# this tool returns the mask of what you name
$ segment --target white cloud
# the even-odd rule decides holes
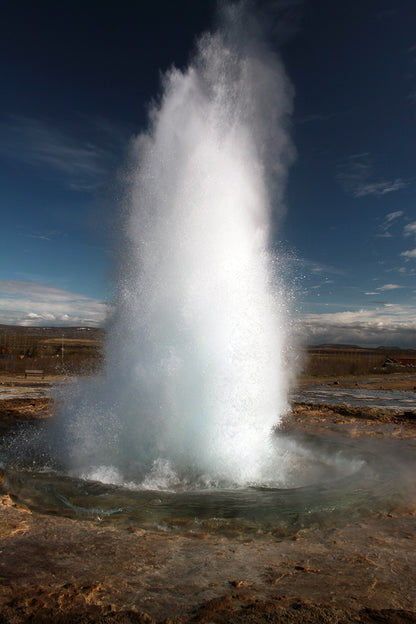
[[[411,222],[413,223],[408,223],[404,228],[404,234],[405,236],[416,235],[416,222]]]
[[[49,286],[40,283],[16,280],[0,280],[0,323],[7,324],[34,325],[66,325],[101,326],[104,322],[109,308],[105,302]]]
[[[387,284],[383,286],[377,288],[378,291],[386,291],[399,289],[404,287],[396,284]]]
[[[401,256],[409,258],[416,258],[416,247],[415,249],[409,250],[406,251],[401,253]]]
[[[404,211],[398,210],[400,211],[395,211],[387,214],[385,218],[385,223],[389,223],[398,218],[399,218],[404,215]]]
[[[368,309],[364,308],[356,311],[345,311],[336,313],[310,314],[304,315],[299,324],[300,339],[309,344],[339,343],[373,347],[386,345],[408,348],[416,348],[416,316],[414,307],[407,305],[396,305],[390,304],[377,309]]]

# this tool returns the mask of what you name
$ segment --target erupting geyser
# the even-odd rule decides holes
[[[171,70],[164,76],[162,100],[150,112],[149,129],[133,141],[129,171],[129,185],[117,304],[107,346],[105,378],[81,387],[68,408],[72,415],[62,421],[71,471],[101,480],[132,481],[152,487],[169,487],[179,483],[239,485],[274,481],[279,475],[269,473],[279,465],[271,431],[287,408],[288,374],[285,356],[288,344],[287,306],[279,274],[279,264],[270,253],[272,210],[279,213],[292,148],[286,127],[292,104],[292,90],[279,60],[255,34],[249,38],[249,25],[241,7],[228,8],[222,27],[214,34],[201,37],[194,59],[186,71]]]

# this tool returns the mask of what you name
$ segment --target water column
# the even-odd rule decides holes
[[[133,141],[129,161],[117,303],[107,348],[107,379],[98,390],[84,392],[72,429],[72,465],[111,466],[130,478],[164,472],[167,483],[190,481],[209,484],[243,484],[263,481],[273,449],[271,431],[287,408],[289,376],[286,355],[291,331],[279,262],[270,252],[272,213],[281,214],[285,180],[293,152],[286,126],[292,107],[292,91],[279,58],[265,45],[239,6],[226,9],[219,31],[202,36],[191,64],[183,71],[173,68],[164,75],[162,96],[149,113],[148,129]],[[97,406],[97,395],[106,397]]]

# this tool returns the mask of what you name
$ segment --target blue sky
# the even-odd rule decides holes
[[[189,60],[196,38],[215,23],[215,1],[157,0],[151,3],[112,2],[101,7],[91,2],[43,2],[39,7],[25,1],[5,8],[1,23],[0,196],[2,231],[0,274],[0,323],[34,325],[102,325],[114,291],[114,246],[119,225],[118,206],[122,196],[121,175],[130,139],[145,129],[148,104],[160,93],[160,74],[173,64],[183,68]],[[416,347],[416,6],[411,0],[334,2],[327,0],[259,2],[272,26],[269,43],[279,52],[295,92],[291,134],[298,154],[290,172],[286,196],[287,215],[276,229],[275,244],[286,265],[288,287],[295,293],[295,317],[301,320],[304,341]]]

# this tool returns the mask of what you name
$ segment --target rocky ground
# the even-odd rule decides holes
[[[414,480],[410,479],[407,498],[388,512],[380,512],[335,526],[300,530],[291,535],[255,538],[242,534],[231,538],[219,535],[150,532],[133,526],[120,528],[97,522],[87,522],[33,512],[10,497],[3,484],[0,501],[0,623],[43,622],[128,622],[173,624],[246,622],[319,623],[416,623],[416,500]],[[399,450],[401,444],[416,446],[416,412],[409,412],[296,404],[283,429],[310,432],[322,436],[337,434],[348,437],[392,439]],[[0,421],[4,430],[20,419],[49,417],[50,405],[48,397],[2,399],[0,403]]]

